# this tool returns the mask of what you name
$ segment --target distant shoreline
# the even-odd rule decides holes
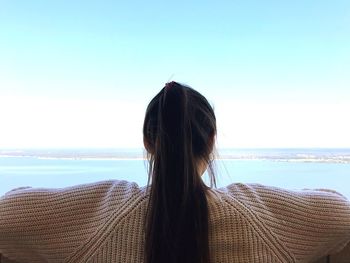
[[[219,149],[217,159],[220,160],[260,160],[290,162],[330,163],[350,163],[350,149],[346,148],[306,148],[294,149],[273,148],[269,149]],[[74,160],[146,160],[145,152],[141,149],[32,149],[34,150],[27,149],[23,150],[17,149],[15,150],[0,150],[0,158],[21,158],[51,159]]]

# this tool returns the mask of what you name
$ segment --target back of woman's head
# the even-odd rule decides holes
[[[214,140],[216,133],[216,119],[212,108],[204,96],[191,88],[171,81],[152,99],[147,108],[143,129],[144,142],[149,158],[149,170],[148,187],[151,182],[149,201],[145,225],[145,263],[158,263],[173,262],[209,263],[210,259],[208,235],[208,210],[206,194],[208,188],[201,179],[201,167],[208,165],[211,185],[216,184],[210,156],[213,150]]]

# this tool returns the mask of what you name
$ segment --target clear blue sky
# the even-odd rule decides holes
[[[0,145],[7,147],[141,147],[141,128],[144,111],[148,102],[169,78],[188,84],[204,94],[215,107],[220,129],[218,139],[221,147],[350,147],[350,127],[346,120],[350,114],[350,1],[163,1],[31,1],[3,0],[0,7],[0,116],[3,120],[0,136]]]

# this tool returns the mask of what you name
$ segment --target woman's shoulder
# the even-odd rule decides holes
[[[271,186],[254,183],[250,183],[246,184],[242,183],[234,183],[214,190],[217,192],[225,195],[244,200],[252,200],[258,201],[262,199],[266,199],[266,201],[280,201],[284,200],[289,202],[287,203],[298,201],[313,200],[315,201],[320,200],[344,204],[346,206],[350,206],[349,200],[345,196],[338,192],[334,190],[330,189],[310,189],[292,190],[274,186]]]
[[[246,207],[256,215],[263,221],[272,220],[284,222],[292,222],[296,225],[301,224],[327,225],[335,230],[347,231],[350,236],[350,202],[346,197],[334,190],[328,189],[313,189],[291,190],[278,187],[259,184],[252,184],[234,183],[216,190],[217,194],[224,197],[228,202],[239,203]]]
[[[16,218],[22,218],[23,222],[30,220],[35,220],[42,219],[43,222],[50,222],[49,218],[54,214],[64,217],[74,217],[76,213],[84,213],[88,218],[90,215],[108,217],[112,210],[121,212],[130,209],[134,201],[142,197],[143,190],[136,183],[123,180],[108,180],[91,183],[76,185],[63,188],[41,188],[23,187],[11,190],[0,198],[0,223],[3,220],[10,222]]]
[[[249,207],[253,210],[264,211],[264,213],[280,215],[284,213],[288,218],[291,212],[295,214],[303,215],[304,213],[309,218],[313,217],[317,218],[322,217],[329,217],[342,216],[350,225],[350,202],[346,197],[334,190],[328,189],[313,189],[291,190],[278,187],[259,184],[252,184],[234,183],[222,188],[216,189],[218,193],[232,200],[238,201]]]
[[[104,191],[108,191],[109,193],[128,192],[140,192],[144,188],[139,187],[137,183],[124,180],[104,180],[90,183],[80,184],[64,187],[58,188],[36,187],[27,186],[23,187],[19,187],[11,190],[5,193],[1,198],[7,198],[25,196],[42,196],[49,195],[53,196],[72,195],[81,195],[89,193],[99,193]]]

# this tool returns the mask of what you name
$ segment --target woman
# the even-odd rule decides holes
[[[4,262],[8,259],[18,262],[120,262],[170,263],[263,262],[312,262],[324,256],[342,250],[350,240],[350,202],[339,194],[330,190],[308,191],[291,191],[254,184],[232,184],[224,188],[216,189],[204,185],[201,176],[208,167],[212,186],[216,184],[211,163],[216,133],[216,119],[212,108],[203,96],[190,88],[171,81],[152,100],[147,109],[143,129],[144,143],[149,159],[149,180],[146,188],[127,181],[107,181],[59,189],[19,189],[11,191],[0,199],[0,251]]]

